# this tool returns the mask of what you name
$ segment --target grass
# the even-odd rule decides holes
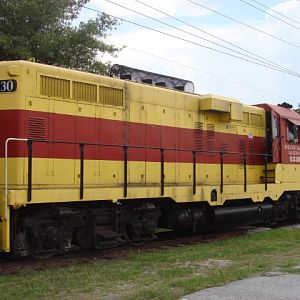
[[[219,285],[263,272],[272,271],[280,271],[300,274],[300,268],[294,268],[300,265],[300,229],[277,229],[270,231],[263,232],[222,241],[217,241],[203,244],[138,253],[132,252],[128,257],[112,261],[98,260],[92,263],[79,263],[74,266],[55,268],[44,271],[35,271],[28,274],[20,273],[16,275],[0,276],[0,299],[124,299],[128,300],[139,299],[177,299],[186,294],[208,287]]]

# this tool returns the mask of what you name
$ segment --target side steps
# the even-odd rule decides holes
[[[276,164],[270,163],[268,164],[267,165],[267,170],[263,170],[263,176],[260,176],[260,181],[261,183],[265,183],[266,180],[268,184],[269,183],[275,183],[275,172]]]

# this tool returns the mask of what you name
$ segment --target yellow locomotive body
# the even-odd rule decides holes
[[[265,208],[266,214],[262,213],[263,218],[271,217],[271,205],[259,206],[266,202],[272,203],[281,198],[287,191],[291,192],[297,211],[300,168],[298,164],[272,160],[272,154],[267,145],[266,108],[244,105],[235,100],[213,95],[197,95],[139,83],[29,62],[0,62],[0,148],[0,200],[0,250],[8,252],[13,248],[25,248],[25,238],[18,228],[22,224],[31,230],[34,237],[59,234],[58,225],[47,215],[53,224],[45,231],[34,232],[34,226],[46,227],[41,220],[35,226],[28,215],[36,215],[38,220],[44,219],[38,211],[57,205],[60,217],[66,214],[72,224],[76,224],[73,214],[80,218],[80,225],[72,225],[73,229],[62,237],[70,244],[74,238],[74,231],[88,228],[84,220],[96,211],[94,219],[100,218],[99,225],[94,231],[106,242],[114,235],[122,236],[107,218],[116,222],[117,206],[130,204],[132,211],[136,211],[140,203],[146,204],[140,209],[153,216],[147,230],[152,226],[180,227],[180,220],[194,218],[204,223],[202,213],[183,217],[191,207],[198,204],[206,210],[238,201],[246,201],[248,206],[253,203],[259,214]],[[128,238],[128,226],[135,233],[139,225],[130,223],[131,211],[128,207],[120,223]],[[37,253],[62,248],[52,240],[38,247]],[[174,205],[188,209],[173,216]],[[81,210],[87,202],[89,209]],[[189,223],[182,228],[195,227]],[[104,214],[98,208],[103,207]],[[176,225],[172,225],[174,217]]]

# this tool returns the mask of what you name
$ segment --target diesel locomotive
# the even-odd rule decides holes
[[[211,94],[201,95],[193,93],[193,82],[116,65],[112,69],[111,76],[103,76],[25,61],[7,61],[0,64],[0,250],[20,256],[48,256],[77,247],[102,249],[130,242],[138,242],[155,239],[158,228],[164,228],[176,231],[198,233],[217,224],[225,225],[238,223],[275,222],[300,217],[300,143],[299,136],[300,116],[290,108],[268,104],[245,105],[236,100]]]

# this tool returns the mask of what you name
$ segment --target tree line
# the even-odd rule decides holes
[[[110,66],[108,62],[103,62],[98,58],[105,54],[116,56],[120,49],[113,45],[106,44],[103,40],[107,35],[119,25],[117,20],[104,13],[100,13],[93,19],[89,19],[85,22],[77,20],[83,7],[91,0],[0,0],[0,60],[17,60],[21,59],[25,60],[32,59],[38,62],[96,73],[103,74],[107,74]]]

